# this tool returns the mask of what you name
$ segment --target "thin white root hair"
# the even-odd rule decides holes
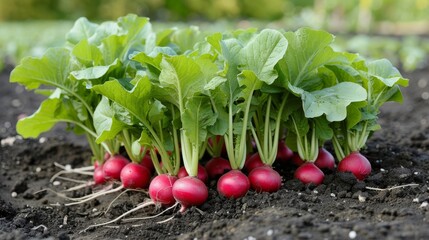
[[[171,217],[161,221],[158,221],[157,224],[161,224],[171,221],[173,219],[174,219],[175,216],[173,216]]]
[[[77,190],[88,187],[94,186],[95,184],[95,182],[93,181],[87,181],[79,185],[63,190],[61,191],[64,192],[69,192]]]
[[[71,182],[78,183],[87,183],[88,181],[83,180],[79,180],[71,178],[59,176],[56,178],[59,179]]]
[[[389,191],[400,188],[409,187],[419,186],[419,184],[417,184],[411,183],[413,184],[408,184],[397,186],[392,187],[383,189],[381,188],[370,187],[366,187],[366,189],[370,190],[381,191]]]
[[[74,170],[85,171],[89,171],[94,170],[94,166],[87,166],[79,168],[74,168]],[[56,162],[54,162],[54,164],[55,166],[60,168],[64,170],[72,170],[73,168],[66,166]]]
[[[65,193],[57,192],[49,188],[46,188],[38,191],[33,194],[36,194],[40,192],[47,191],[51,192],[55,194],[59,197],[66,199],[70,201],[81,201],[91,197],[95,195],[99,195],[106,192],[114,186],[111,184],[108,185],[108,186],[97,192],[81,197],[74,198],[72,197],[68,197]],[[65,190],[62,192],[66,192],[69,190]]]
[[[71,201],[81,201],[91,197],[95,195],[99,195],[101,193],[106,193],[104,192],[111,190],[113,188],[113,184],[114,183],[110,184],[100,190],[84,196],[80,197],[72,198],[73,197],[68,197],[65,195],[63,193],[63,196],[66,196],[67,199]],[[63,190],[62,192],[67,192],[67,190]],[[52,191],[55,193],[57,192]]]
[[[36,230],[40,228],[43,228],[43,232],[46,232],[48,229],[49,228],[44,225],[40,225],[36,226],[30,229],[32,230]]]
[[[87,196],[90,196],[83,199],[83,200],[70,203],[65,204],[65,206],[69,206],[81,204],[89,201],[101,196],[116,192],[117,192],[123,189],[123,187],[122,185],[118,187],[113,189],[104,191],[100,191],[90,195]]]
[[[148,192],[144,190],[138,189],[126,189],[126,190],[122,192],[116,197],[111,201],[107,208],[103,213],[104,214],[106,214],[110,209],[113,203],[121,196],[125,193],[129,191],[140,192],[144,192],[142,193],[148,194]]]
[[[179,203],[177,201],[174,205],[168,208],[167,208],[161,212],[155,215],[151,216],[144,217],[138,218],[132,218],[124,219],[123,222],[130,222],[140,220],[145,220],[154,218],[158,217],[162,215],[168,211],[172,209],[177,207]],[[144,224],[141,224],[137,225],[132,225],[132,227],[138,227],[143,225]]]
[[[83,197],[79,198],[75,198],[69,197],[65,194],[60,192],[57,192],[51,189],[47,188],[40,190],[34,193],[35,194],[45,191],[47,191],[51,192],[55,194],[59,197],[63,198],[70,201],[80,201],[84,199]]]
[[[147,207],[151,205],[155,205],[156,204],[152,201],[149,201],[134,208],[128,211],[116,218],[110,221],[98,224],[91,225],[89,226],[83,230],[78,233],[82,233],[85,232],[88,230],[94,228],[103,226],[114,223],[120,220],[124,217],[136,211],[145,207]]]
[[[70,170],[63,170],[58,172],[51,177],[50,182],[56,181],[55,180],[55,179],[64,174],[72,174],[70,173],[85,175],[89,176],[93,176],[93,171],[81,171],[72,169]]]
[[[130,189],[126,189],[126,190],[122,192],[111,201],[107,208],[103,213],[104,214],[106,214],[110,209],[113,203],[121,196],[127,192],[131,190]]]

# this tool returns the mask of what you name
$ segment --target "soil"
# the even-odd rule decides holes
[[[404,105],[386,103],[379,118],[382,130],[373,135],[362,152],[372,162],[373,172],[365,181],[358,182],[349,174],[328,173],[323,184],[317,187],[304,185],[293,179],[293,168],[276,166],[284,178],[281,190],[271,194],[258,194],[252,191],[240,200],[228,200],[216,194],[214,182],[210,183],[209,201],[200,207],[188,209],[185,214],[178,213],[178,208],[174,208],[152,219],[140,220],[131,223],[119,222],[103,227],[82,231],[90,225],[111,220],[148,199],[144,192],[126,192],[117,199],[107,213],[103,214],[110,203],[118,194],[111,194],[78,206],[65,207],[66,200],[49,191],[42,191],[48,188],[59,191],[74,184],[59,179],[56,186],[48,180],[59,170],[53,163],[69,164],[75,167],[88,165],[91,155],[83,139],[75,137],[61,126],[41,138],[24,140],[16,137],[15,126],[17,117],[21,114],[31,114],[43,98],[24,91],[22,87],[8,83],[9,70],[0,75],[0,101],[2,112],[0,116],[0,135],[2,142],[0,149],[0,239],[249,239],[429,239],[429,186],[428,182],[429,168],[429,69],[404,74],[410,81],[410,86],[404,90]],[[146,217],[161,213],[161,209],[150,206],[135,213],[132,217]],[[89,187],[69,195],[76,196],[91,192]],[[88,179],[78,175],[69,175],[74,178]]]

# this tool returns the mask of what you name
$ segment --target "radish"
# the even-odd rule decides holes
[[[279,162],[284,164],[285,163],[290,159],[294,156],[292,155],[294,155],[292,150],[286,146],[285,142],[282,140],[283,141],[279,141],[278,147],[276,160]]]
[[[364,180],[371,172],[371,165],[367,158],[358,152],[352,152],[338,163],[338,171],[343,172],[350,172],[359,180]]]
[[[140,163],[140,164],[144,166],[152,173],[153,173],[155,169],[151,158],[150,155],[146,154],[142,159]]]
[[[266,166],[265,165],[262,161],[260,155],[258,154],[260,153],[255,153],[249,157],[246,161],[244,166],[247,172],[249,173],[254,169],[258,167]]]
[[[120,155],[115,155],[108,159],[103,165],[103,170],[106,177],[106,179],[112,179],[119,180],[122,168],[126,166],[129,162],[126,158]]]
[[[253,169],[249,174],[248,177],[251,185],[253,189],[257,192],[275,192],[279,190],[281,186],[281,179],[282,181],[280,174],[272,168],[268,166],[261,166],[263,167],[258,167]]]
[[[95,168],[94,171],[93,179],[95,184],[98,185],[104,184],[106,182],[106,178],[103,169],[103,165],[100,166]]]
[[[294,153],[291,159],[293,164],[297,166],[300,166],[305,163],[305,161],[301,159],[301,158],[298,153]]]
[[[246,195],[250,188],[250,182],[247,176],[240,171],[238,170],[231,170],[219,178],[217,185],[217,189],[220,194],[227,198],[233,198],[235,199],[240,198]]]
[[[156,176],[151,182],[149,186],[149,193],[150,197],[155,203],[159,203],[164,206],[169,206],[173,205],[176,201],[173,196],[172,189],[174,184],[178,178],[177,177],[166,174],[163,174]]]
[[[175,200],[180,203],[182,207],[181,206],[180,212],[184,212],[188,207],[201,205],[207,201],[208,195],[208,190],[206,185],[199,179],[194,177],[186,176],[188,177],[179,178],[173,185],[172,192]]]
[[[295,172],[294,177],[302,182],[302,183],[307,184],[312,183],[316,185],[319,185],[323,182],[324,178],[324,174],[314,163],[308,162],[300,166]]]
[[[208,138],[208,147],[207,149],[211,156],[216,157],[225,156],[227,155],[226,148],[223,137],[220,135],[215,135],[217,136]]]
[[[197,178],[204,182],[205,183],[207,183],[208,179],[208,174],[206,170],[202,165],[198,164],[198,169]],[[189,176],[187,172],[185,167],[181,167],[178,172],[177,176],[179,177],[177,178],[183,178]]]
[[[104,161],[108,160],[111,156],[112,155],[108,152],[105,152],[104,157]]]
[[[150,171],[145,167],[137,163],[129,163],[123,156],[119,157],[115,156],[104,163],[103,167],[103,173],[106,174],[106,164],[110,164],[107,169],[109,170],[119,166],[120,167],[124,160],[129,164],[124,165],[126,166],[121,167],[120,178],[122,184],[114,189],[109,189],[107,188],[97,192],[78,198],[68,198],[69,200],[73,200],[76,202],[65,204],[65,206],[77,205],[91,200],[101,196],[120,191],[124,189],[140,189],[147,188],[149,184],[151,175]],[[112,178],[104,178],[108,180]]]
[[[335,166],[335,160],[332,154],[325,149],[324,148],[320,148],[319,151],[318,156],[315,162],[314,163],[318,168],[323,169],[333,169]]]
[[[217,179],[225,173],[231,170],[232,169],[229,161],[225,159],[220,157],[215,157],[217,158],[213,158],[206,163],[205,167],[208,175],[210,179]]]
[[[120,175],[120,179],[124,188],[131,189],[143,189],[148,187],[150,181],[151,173],[145,166],[135,163],[130,163],[123,167],[121,172]]]

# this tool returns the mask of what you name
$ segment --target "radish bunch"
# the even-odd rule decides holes
[[[203,33],[195,28],[180,29],[172,28],[162,34],[152,30],[149,19],[130,14],[108,24],[91,23],[85,18],[78,19],[67,37],[67,46],[48,49],[41,58],[27,58],[11,72],[10,81],[22,84],[28,89],[44,89],[45,85],[52,87],[50,95],[33,115],[20,119],[16,131],[24,137],[36,137],[49,130],[58,122],[66,122],[74,132],[85,134],[93,155],[93,166],[69,170],[65,168],[52,178],[67,173],[92,175],[91,185],[105,185],[106,189],[80,198],[67,198],[78,204],[102,195],[126,189],[149,189],[150,202],[138,206],[125,215],[151,204],[158,204],[168,208],[180,203],[182,212],[190,207],[203,205],[209,197],[207,186],[215,182],[219,194],[227,198],[241,198],[249,192],[276,192],[282,187],[282,177],[277,169],[295,164],[294,177],[306,184],[322,185],[325,175],[335,170],[334,156],[323,148],[325,142],[332,143],[337,162],[337,172],[351,172],[359,180],[364,180],[371,172],[370,162],[359,153],[372,133],[380,128],[377,119],[380,107],[387,101],[402,101],[400,87],[409,83],[390,62],[384,59],[368,61],[354,54],[333,50],[334,36],[324,31],[302,28],[292,32],[267,29],[261,31],[247,30],[232,33]],[[119,181],[120,187],[107,189]],[[128,159],[117,153],[124,150]],[[204,165],[204,157],[211,158]],[[202,36],[193,39],[187,36]]]

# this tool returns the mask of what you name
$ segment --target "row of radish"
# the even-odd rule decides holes
[[[227,160],[214,160],[205,166],[209,176],[220,176],[217,184],[219,193],[229,198],[243,197],[251,187],[257,191],[274,192],[281,186],[281,176],[271,168],[276,159],[288,159],[292,155],[288,148],[295,152],[290,160],[299,165],[294,176],[304,183],[322,184],[324,176],[320,168],[333,168],[333,157],[323,149],[324,142],[331,141],[340,171],[351,172],[361,181],[372,171],[367,159],[359,153],[372,133],[380,128],[377,119],[380,107],[387,101],[402,102],[400,87],[409,83],[387,59],[367,61],[357,54],[335,51],[332,45],[334,36],[324,31],[302,28],[294,32],[270,29],[259,31],[252,29],[227,32],[204,33],[193,27],[181,29],[174,28],[153,31],[148,19],[129,14],[115,22],[93,23],[84,18],[79,19],[67,35],[67,46],[50,49],[40,58],[26,58],[12,71],[10,80],[49,96],[34,114],[18,121],[17,132],[25,137],[36,137],[49,130],[58,122],[66,122],[76,134],[85,134],[97,164],[94,173],[96,183],[113,180],[121,180],[120,187],[73,200],[88,201],[102,194],[129,188],[148,188],[153,201],[168,205],[177,201],[185,208],[205,202],[208,194],[201,159],[206,152],[213,157],[219,157],[224,150]],[[131,163],[119,156],[120,147],[124,148]],[[151,162],[158,176],[151,180],[152,168],[144,162]],[[45,85],[52,86],[52,90],[38,89]],[[104,162],[105,153],[113,156]],[[246,160],[253,151],[258,153]],[[247,169],[247,176],[242,173],[241,169]]]
[[[154,203],[160,204],[166,207],[171,206],[177,202],[181,204],[183,212],[187,207],[201,205],[207,200],[208,196],[207,184],[209,179],[217,181],[217,190],[223,197],[237,199],[246,195],[250,188],[257,192],[276,192],[281,188],[282,178],[278,172],[271,167],[266,165],[262,162],[258,153],[253,153],[247,159],[243,169],[248,173],[247,177],[242,171],[232,169],[229,161],[221,157],[215,157],[209,160],[204,166],[198,164],[198,173],[196,177],[189,177],[185,168],[181,167],[177,175],[162,174],[152,177],[155,168],[149,155],[145,155],[140,163],[133,163],[121,155],[111,156],[107,154],[105,163],[101,165],[95,164],[93,177],[96,185],[104,184],[109,181],[120,181],[124,189],[147,189],[150,197]],[[283,166],[292,164],[297,166],[294,177],[305,184],[319,185],[323,183],[324,175],[323,169],[332,170],[336,167],[333,155],[323,148],[319,149],[318,157],[314,163],[306,163],[295,154],[281,141],[279,145],[279,150],[276,160]],[[371,166],[368,160],[358,153],[353,153],[339,163],[338,172],[352,172],[358,180],[362,180],[371,173]]]

